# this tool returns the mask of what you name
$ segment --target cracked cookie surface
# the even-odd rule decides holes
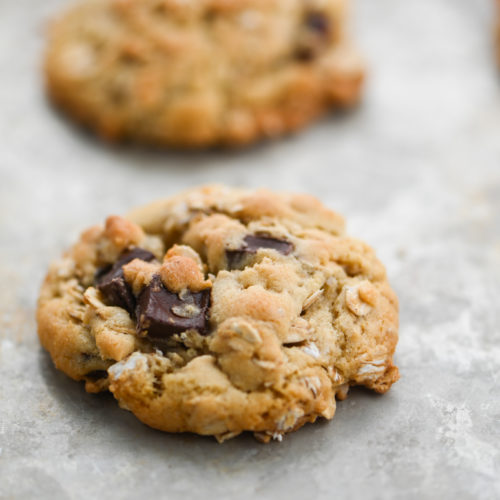
[[[363,385],[380,393],[386,392],[399,376],[392,359],[397,341],[398,315],[397,299],[386,279],[385,269],[368,245],[345,235],[343,219],[311,196],[229,188],[207,185],[132,211],[127,217],[109,216],[104,226],[94,226],[83,233],[79,241],[51,267],[41,289],[37,315],[40,340],[51,355],[56,366],[75,380],[84,380],[88,392],[110,390],[123,408],[130,409],[143,423],[168,432],[196,432],[223,440],[251,430],[262,441],[276,438],[320,417],[333,418],[336,399],[345,399],[350,385]]]
[[[345,33],[345,8],[348,0],[210,0],[182,1],[178,0],[86,0],[68,11],[52,24],[45,63],[47,86],[50,96],[80,122],[96,130],[99,135],[110,140],[126,140],[178,147],[203,147],[215,145],[240,145],[294,131],[329,109],[353,105],[359,98],[363,76],[362,64]]]

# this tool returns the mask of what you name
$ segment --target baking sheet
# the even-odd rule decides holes
[[[500,328],[500,81],[492,51],[493,2],[482,0],[356,0],[353,29],[370,67],[364,103],[356,112],[326,119],[298,136],[239,152],[155,153],[133,148],[106,147],[70,125],[45,102],[39,70],[45,21],[68,1],[0,1],[0,497],[56,499],[117,498],[219,499],[274,498],[494,499],[500,497]],[[219,445],[213,439],[187,435],[167,435],[147,428],[118,406],[110,395],[86,395],[81,385],[56,372],[37,342],[34,309],[39,286],[48,265],[86,227],[113,213],[123,213],[136,205],[206,182],[311,192],[347,217],[350,233],[372,243],[385,264],[401,305],[400,341],[396,357],[403,378],[385,396],[354,389],[347,400],[339,403],[335,420],[307,426],[278,443],[263,446],[247,435]]]

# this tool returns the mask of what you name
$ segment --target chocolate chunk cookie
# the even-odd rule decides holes
[[[52,26],[45,64],[48,90],[53,99],[79,121],[97,131],[99,135],[110,140],[131,140],[146,143],[179,147],[203,147],[215,145],[240,145],[294,131],[331,108],[351,106],[358,101],[363,77],[362,65],[345,32],[345,8],[348,0],[201,0],[191,1],[167,0],[86,0],[65,13]]]
[[[333,418],[336,399],[344,399],[351,385],[362,385],[384,394],[398,378],[398,370],[391,362],[397,341],[398,317],[397,298],[387,282],[385,270],[369,246],[345,235],[343,219],[311,196],[234,189],[209,185],[133,211],[127,218],[110,216],[104,225],[89,228],[63,258],[52,265],[41,289],[37,315],[40,339],[58,368],[76,380],[84,380],[88,392],[110,390],[122,406],[130,410],[143,422],[160,430],[215,435],[220,441],[250,430],[263,442],[283,435],[321,417]]]

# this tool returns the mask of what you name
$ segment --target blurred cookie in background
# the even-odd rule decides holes
[[[81,123],[93,129],[103,138],[111,141],[126,140],[162,146],[187,147],[203,147],[219,145],[241,145],[295,131],[328,110],[352,106],[359,100],[363,78],[363,66],[345,31],[347,0],[182,0],[88,0],[73,7],[52,24],[45,63],[47,87],[51,98]]]

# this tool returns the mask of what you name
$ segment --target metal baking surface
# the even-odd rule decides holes
[[[44,24],[67,1],[0,0],[0,497],[50,499],[122,498],[217,499],[284,498],[484,499],[500,497],[500,78],[495,66],[492,46],[493,2],[489,0],[356,0],[354,10],[354,31],[370,67],[364,102],[356,112],[326,119],[297,136],[242,151],[175,154],[105,146],[66,122],[44,100],[40,71]],[[148,428],[118,406],[110,395],[87,395],[82,386],[56,371],[38,344],[34,314],[38,288],[49,263],[77,238],[79,231],[113,213],[124,213],[132,207],[208,181],[311,192],[346,217],[350,233],[371,243],[387,266],[390,279],[400,298],[400,339],[396,359],[403,377],[384,397],[353,388],[347,400],[338,404],[335,420],[308,425],[280,442],[262,445],[245,435],[220,445],[213,439],[189,435],[167,435]]]

